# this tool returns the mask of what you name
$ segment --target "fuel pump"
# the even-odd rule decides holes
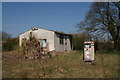
[[[94,59],[94,41],[86,41],[84,42],[84,46],[83,59],[85,61],[93,61]]]

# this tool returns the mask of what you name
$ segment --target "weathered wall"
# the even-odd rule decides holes
[[[64,35],[64,40],[64,44],[60,44],[60,34],[56,33],[55,34],[55,39],[54,37],[55,41],[54,39],[55,43],[54,45],[55,47],[55,51],[67,51],[71,50],[71,43],[70,45],[71,41],[70,43],[70,37],[68,35]],[[65,41],[67,43],[66,45],[65,43]],[[65,39],[66,36],[66,40]]]
[[[64,44],[60,44],[60,34],[53,31],[46,30],[42,29],[37,29],[39,30],[32,30],[34,31],[30,30],[20,35],[19,36],[19,44],[21,47],[23,37],[24,38],[29,39],[30,35],[30,32],[32,32],[32,34],[35,38],[39,40],[42,39],[46,39],[48,44],[49,50],[50,51],[54,51],[52,50],[59,51],[67,51],[71,50],[71,47],[70,36],[66,35],[64,35],[63,41],[64,39]],[[66,41],[67,44],[65,44]]]
[[[22,39],[25,38],[28,40],[29,38],[30,32],[33,30],[30,30],[23,33],[24,34],[19,35],[19,46],[23,45],[22,44]]]
[[[53,51],[54,49],[54,32],[52,31],[50,31],[42,29],[38,29],[38,30],[31,31],[33,30],[31,30],[20,35],[19,38],[20,42],[19,43],[21,47],[21,45],[22,41],[21,43],[22,38],[26,38],[29,39],[30,32],[32,31],[32,35],[37,39],[39,40],[40,39],[46,39],[48,44],[49,50],[49,51]]]

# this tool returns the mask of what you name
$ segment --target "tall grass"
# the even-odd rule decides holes
[[[87,63],[83,61],[82,55],[82,51],[74,51],[65,55],[63,54],[49,58],[43,59],[38,59],[30,61],[3,61],[3,77],[6,78],[117,78],[118,76],[118,58],[117,53],[113,52],[108,52],[108,53],[103,51],[99,51],[96,53],[95,54],[95,61],[90,64]]]

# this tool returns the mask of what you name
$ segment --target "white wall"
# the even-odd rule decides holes
[[[33,30],[29,30],[29,31],[22,33],[24,34],[19,35],[19,46],[23,45],[22,44],[22,39],[25,38],[28,40],[29,38],[30,32]]]
[[[32,31],[32,33],[36,39],[46,39],[48,43],[49,47],[49,51],[51,51],[55,50],[54,45],[54,32],[52,31],[50,31],[42,29],[37,29],[39,30],[35,30],[33,31],[31,30],[24,33],[19,36],[19,44],[21,47],[22,41],[21,43],[22,38],[30,39],[29,38],[30,32]]]

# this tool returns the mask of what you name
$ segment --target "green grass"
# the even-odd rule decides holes
[[[39,59],[28,61],[3,61],[3,75],[2,73],[3,78],[118,78],[118,57],[116,52],[108,52],[102,51],[95,53],[95,61],[92,63],[95,65],[88,64],[82,60],[82,51],[74,51],[69,54],[63,54],[49,58],[43,59]]]

